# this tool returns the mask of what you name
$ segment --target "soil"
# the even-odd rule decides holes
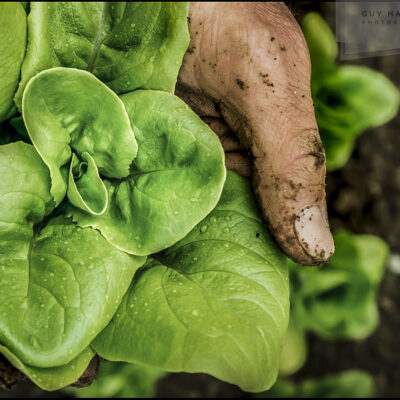
[[[370,233],[380,236],[389,243],[392,253],[400,253],[400,154],[400,115],[385,126],[366,132],[357,139],[355,149],[350,160],[343,169],[329,174],[327,178],[327,199],[329,207],[330,222],[333,229],[344,227],[356,233]],[[324,341],[313,335],[308,336],[309,354],[306,365],[292,378],[298,380],[310,377],[315,377],[352,368],[358,368],[369,372],[374,375],[376,386],[376,397],[399,397],[400,390],[400,276],[387,269],[379,294],[380,324],[375,333],[365,340],[357,341]],[[188,374],[170,374],[158,383],[155,397],[250,397],[235,386],[224,383],[205,374]],[[400,88],[400,55],[393,55],[356,60],[352,63],[365,65],[384,73]],[[285,2],[299,20],[307,11],[320,11],[334,29],[335,4],[327,2]],[[0,397],[67,397],[60,392],[47,393],[40,390],[29,382],[20,382],[11,392],[0,390]],[[3,368],[0,360],[0,370]]]

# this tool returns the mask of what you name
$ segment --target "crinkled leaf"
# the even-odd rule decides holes
[[[26,14],[24,9],[20,3],[16,2],[1,2],[0,5],[0,122],[10,117],[16,110],[12,111],[14,107],[13,98],[19,82],[21,66],[25,54],[27,35],[27,31]]]
[[[0,352],[9,360],[12,365],[28,376],[28,378],[43,390],[52,391],[60,389],[77,381],[85,370],[95,354],[93,350],[89,347],[84,350],[80,354],[67,364],[62,366],[50,368],[41,368],[31,367],[24,364],[5,347],[0,345]]]
[[[89,153],[101,174],[110,178],[121,178],[127,176],[129,172],[129,167],[137,153],[137,144],[125,108],[119,97],[90,73],[76,69],[62,68],[54,68],[42,72],[32,78],[26,88],[23,98],[23,116],[25,124],[33,144],[45,163],[49,168],[52,180],[52,192],[57,204],[61,202],[67,190],[67,163],[71,160],[72,150],[82,159],[85,152]]]
[[[97,216],[75,209],[70,212],[80,226],[91,226],[96,228],[115,246],[131,254],[146,255],[160,251],[172,245],[182,238],[215,207],[220,197],[225,179],[224,153],[218,138],[200,118],[180,99],[169,93],[148,90],[132,92],[121,97],[129,114],[139,146],[138,154],[131,169],[131,176],[121,181],[105,181],[109,196],[109,207],[103,215]]]
[[[154,255],[136,275],[117,313],[109,325],[93,342],[93,346],[100,356],[111,360],[136,361],[156,366],[169,371],[206,372],[218,378],[238,385],[246,391],[260,391],[269,388],[276,379],[282,347],[288,322],[289,302],[289,291],[287,269],[285,258],[268,234],[251,193],[250,183],[230,171],[220,202],[213,212],[196,227],[181,241],[164,252]]]
[[[14,101],[20,107],[23,91],[30,78],[43,70],[60,66],[89,70],[118,94],[128,92],[139,88],[156,89],[173,92],[180,66],[189,42],[189,36],[187,23],[188,3],[167,2],[31,2],[31,9],[28,19],[29,43],[26,57],[22,69],[22,80]]]
[[[320,269],[303,268],[292,263],[297,285],[293,295],[294,312],[297,318],[305,328],[313,331],[325,338],[344,338],[357,339],[366,337],[377,327],[379,317],[376,301],[376,295],[379,283],[383,273],[388,253],[387,244],[379,238],[369,235],[352,235],[344,231],[335,232],[336,252],[329,263]]]

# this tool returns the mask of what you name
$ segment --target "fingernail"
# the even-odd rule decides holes
[[[322,213],[320,206],[316,205],[305,207],[299,212],[295,221],[295,230],[298,238],[305,252],[317,261],[326,261],[333,255],[335,248],[333,238],[329,228],[329,226]]]

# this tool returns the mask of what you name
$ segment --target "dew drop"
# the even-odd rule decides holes
[[[192,313],[193,316],[198,316],[199,314],[197,310],[193,310]]]
[[[200,232],[201,233],[207,232],[205,231],[209,228],[208,227],[207,225],[203,225],[202,227],[201,225]]]
[[[223,229],[224,234],[225,233],[229,233],[230,229],[227,227]]]

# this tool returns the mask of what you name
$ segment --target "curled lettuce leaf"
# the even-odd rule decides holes
[[[136,275],[114,318],[95,340],[92,345],[99,355],[109,360],[118,361],[138,362],[155,366],[170,371],[204,372],[240,386],[244,390],[257,392],[269,388],[276,379],[282,347],[288,322],[289,304],[289,285],[285,258],[268,234],[251,193],[250,182],[229,171],[224,191],[217,207],[181,241],[165,251],[152,256]]]
[[[68,68],[54,68],[40,73],[30,80],[23,95],[23,116],[27,130],[34,146],[49,169],[52,181],[51,192],[58,206],[67,192],[68,162],[71,162],[69,174],[69,200],[75,205],[95,214],[106,211],[108,199],[106,191],[98,173],[110,178],[123,178],[129,174],[129,167],[137,153],[137,144],[124,106],[119,97],[89,72]],[[75,176],[74,169],[78,170]]]
[[[129,177],[122,180],[105,180],[110,204],[104,214],[98,216],[76,209],[70,210],[74,220],[82,227],[91,226],[99,230],[108,241],[118,248],[135,255],[148,255],[165,249],[181,239],[215,207],[221,195],[226,174],[224,163],[224,153],[218,138],[210,129],[182,100],[171,94],[157,91],[143,90],[130,93],[121,97],[127,111],[139,145],[137,158],[134,160]]]
[[[32,146],[21,142],[0,146],[0,173],[2,177],[0,184],[0,343],[22,363],[30,367],[50,368],[65,365],[78,356],[110,321],[128,287],[136,269],[144,263],[144,259],[127,255],[114,248],[94,229],[82,229],[62,217],[51,219],[43,228],[34,227],[54,209],[54,202],[50,192],[50,178],[48,170]]]
[[[1,2],[0,5],[0,123],[8,118],[15,112],[13,98],[19,82],[21,66],[25,54],[27,33],[26,14],[24,9],[20,3],[16,2]]]
[[[139,88],[146,89],[155,89],[173,92],[181,63],[189,42],[189,35],[187,23],[188,3],[181,2],[31,2],[31,10],[28,17],[28,45],[27,54],[23,64],[21,82],[15,98],[16,104],[20,107],[24,89],[30,79],[40,71],[59,66],[82,69],[90,71],[117,93],[126,93]]]

